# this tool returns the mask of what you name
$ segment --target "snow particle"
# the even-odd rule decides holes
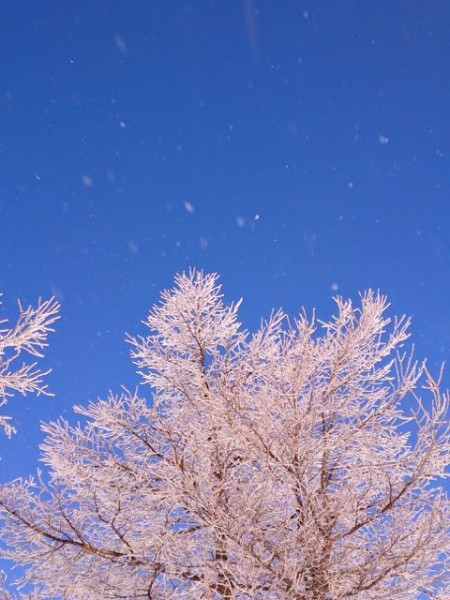
[[[115,35],[115,43],[116,47],[123,55],[127,55],[128,49],[126,43],[124,39],[121,35]]]
[[[137,255],[139,251],[138,245],[132,240],[131,239],[128,243],[128,247],[131,253],[135,255]]]
[[[187,201],[184,201],[184,207],[187,212],[191,213],[191,214],[195,212],[195,209],[191,202]]]
[[[385,145],[389,142],[389,138],[386,136],[382,134],[381,133],[378,137],[378,140],[380,144]]]
[[[241,228],[244,227],[245,223],[245,221],[243,217],[239,216],[236,217],[236,222],[237,226]]]
[[[91,176],[86,174],[82,176],[82,182],[84,186],[88,187],[92,187],[93,185],[93,180]]]

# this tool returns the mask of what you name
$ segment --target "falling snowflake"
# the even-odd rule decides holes
[[[121,35],[116,35],[115,38],[115,44],[118,50],[124,55],[126,55],[128,50],[126,43],[124,39]]]
[[[135,255],[137,255],[139,251],[138,245],[132,240],[131,239],[128,243],[128,247],[131,253]]]

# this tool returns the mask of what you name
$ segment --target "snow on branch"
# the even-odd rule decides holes
[[[52,326],[59,317],[59,302],[52,298],[45,301],[39,301],[35,308],[30,306],[24,309],[19,302],[19,316],[16,322],[12,327],[8,327],[6,318],[0,321],[0,379],[0,407],[5,405],[10,397],[17,393],[24,395],[28,393],[49,394],[43,379],[51,370],[41,371],[38,367],[36,361],[30,362],[19,362],[24,353],[37,358],[43,358],[43,351],[46,347],[48,334],[54,331]],[[14,432],[14,428],[11,424],[8,416],[0,415],[0,425],[9,436]]]
[[[450,598],[450,503],[446,485],[450,455],[449,397],[424,364],[405,352],[409,320],[388,318],[386,298],[369,290],[357,305],[337,297],[335,317],[323,323],[308,319],[304,311],[296,321],[277,310],[252,334],[240,329],[236,305],[225,305],[216,276],[194,271],[177,277],[174,288],[163,293],[161,302],[150,311],[147,335],[127,338],[151,399],[127,391],[76,409],[83,422],[74,425],[65,419],[43,425],[46,438],[41,447],[45,472],[37,477],[5,484],[0,490],[0,537],[3,543],[3,556],[21,569],[24,594],[33,591],[42,599],[90,600],[94,598],[177,600],[410,600]]]

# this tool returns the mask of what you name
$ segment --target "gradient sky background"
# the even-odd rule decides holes
[[[15,399],[8,407],[20,432],[11,440],[0,438],[3,479],[35,471],[40,440],[39,421],[72,416],[71,407],[138,383],[123,335],[146,332],[141,323],[162,288],[170,286],[175,273],[193,266],[221,274],[227,300],[245,299],[241,314],[245,326],[254,329],[274,305],[293,313],[316,306],[322,319],[331,316],[333,294],[355,297],[369,287],[382,289],[392,301],[394,312],[413,316],[413,336],[419,357],[428,356],[433,370],[450,355],[450,196],[450,3],[445,0],[316,1],[278,0],[158,0],[96,1],[3,0],[0,4],[1,49],[0,90],[0,285],[5,301],[0,313],[15,318],[17,297],[27,304],[54,294],[62,303],[62,314],[44,363],[54,370],[47,380],[56,397]]]

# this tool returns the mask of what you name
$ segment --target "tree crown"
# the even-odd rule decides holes
[[[175,285],[149,313],[148,335],[128,338],[142,378],[154,390],[152,403],[130,391],[75,409],[88,420],[75,426],[62,419],[43,426],[47,438],[41,447],[49,478],[17,481],[3,487],[0,496],[1,535],[6,545],[4,555],[26,569],[25,582],[31,582],[42,598],[218,599],[255,600],[419,599],[421,594],[437,599],[449,598],[449,500],[443,484],[449,462],[449,399],[423,363],[418,363],[401,349],[408,336],[409,320],[386,318],[387,298],[371,291],[361,296],[360,306],[336,297],[337,315],[329,321],[316,323],[303,314],[293,322],[278,310],[253,335],[242,330],[237,319],[238,305],[225,306],[216,276],[194,271],[176,277]]]

